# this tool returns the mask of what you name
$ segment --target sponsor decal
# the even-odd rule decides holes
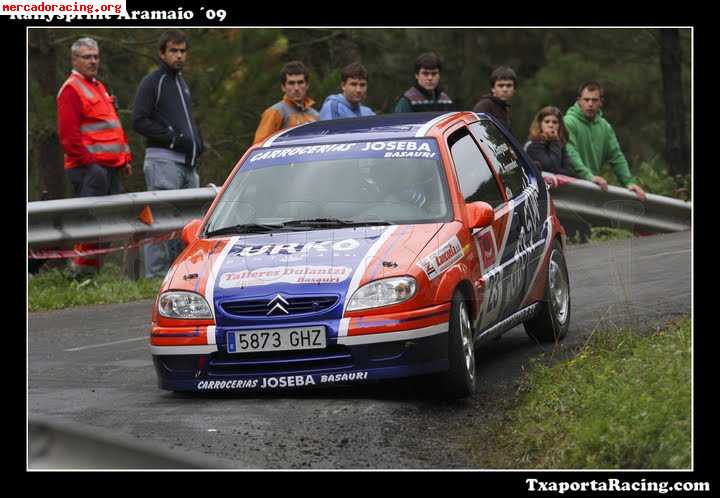
[[[418,141],[383,141],[379,142],[371,142],[364,144],[364,148],[360,149],[362,151],[385,151],[383,157],[388,158],[402,158],[406,157],[423,158],[431,159],[436,157],[436,153],[431,150],[430,143]]]
[[[300,155],[313,154],[317,155],[326,154],[332,152],[347,152],[361,145],[360,143],[342,143],[338,144],[331,144],[310,146],[282,148],[261,152],[254,155],[249,159],[250,163],[260,160],[290,157]]]
[[[393,150],[402,151],[406,150],[408,151],[431,152],[429,143],[418,141],[381,141],[379,142],[369,142],[364,145],[363,151],[370,150],[376,151],[380,150],[395,151]]]
[[[500,156],[507,152],[509,150],[509,146],[505,143],[500,143],[495,149],[496,155]]]
[[[494,264],[496,257],[496,250],[494,238],[492,230],[487,230],[480,234],[479,243],[481,250],[481,255],[483,264],[483,268],[490,268]]]
[[[435,268],[431,262],[429,258],[425,258],[417,263],[423,270],[428,276],[430,280],[434,279],[438,274]]]
[[[341,382],[357,380],[367,380],[368,375],[368,371],[363,371],[359,372],[354,372],[338,374],[324,374],[320,376],[320,383],[326,383]]]
[[[352,272],[352,268],[341,266],[307,266],[277,267],[262,268],[255,270],[245,270],[224,273],[220,278],[219,287],[227,288],[247,287],[265,285],[272,283],[306,284],[315,283],[338,283],[348,278]]]
[[[367,380],[368,376],[368,371],[359,371],[355,372],[350,372],[334,374],[310,375],[296,375],[264,377],[251,379],[212,381],[204,380],[198,381],[196,386],[197,390],[225,390],[248,389],[270,389],[292,387],[303,387],[313,385],[363,380]]]
[[[518,167],[518,163],[514,160],[504,165],[504,172],[507,173],[517,168]]]
[[[464,251],[457,237],[458,236],[454,236],[444,244],[437,250],[416,263],[426,274],[431,281],[441,274],[464,256]]]
[[[360,246],[360,242],[354,239],[346,239],[332,243],[332,241],[313,241],[302,244],[298,243],[277,244],[255,245],[236,245],[231,251],[233,256],[248,257],[266,255],[279,255],[302,254],[307,253],[311,250],[319,252],[326,252],[331,250],[338,251],[351,251]]]
[[[309,161],[375,157],[382,158],[414,158],[437,159],[439,155],[436,142],[430,139],[410,139],[406,140],[397,140],[342,143],[305,146],[283,147],[259,150],[253,153],[246,162],[248,167],[253,168]]]
[[[536,232],[540,224],[539,197],[539,192],[538,185],[535,183],[530,181],[524,169],[521,169],[523,187],[526,194],[526,199],[524,205],[525,226],[527,226],[530,233],[530,236],[534,241]]]
[[[231,389],[240,389],[253,388],[257,387],[259,379],[249,379],[247,380],[216,381],[198,381],[196,388],[199,390],[208,390]]]

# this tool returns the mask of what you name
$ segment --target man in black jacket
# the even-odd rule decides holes
[[[182,69],[186,61],[188,44],[186,35],[182,31],[171,30],[162,34],[159,43],[159,68],[143,78],[138,88],[133,107],[133,129],[146,138],[146,148],[143,169],[148,190],[163,190],[199,187],[199,176],[197,172],[198,159],[204,148],[199,128],[193,118],[190,91],[182,76]],[[170,265],[183,248],[180,240],[174,239],[167,242],[144,246],[145,277],[164,276]]]
[[[473,108],[473,112],[490,114],[496,118],[511,132],[511,120],[510,101],[514,95],[516,87],[517,78],[515,72],[509,67],[502,66],[495,69],[492,73],[490,79],[491,94],[483,95]]]

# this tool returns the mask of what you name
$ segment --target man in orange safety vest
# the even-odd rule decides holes
[[[99,49],[96,41],[91,38],[80,38],[71,47],[73,70],[60,89],[57,97],[58,133],[64,152],[64,166],[68,180],[72,185],[75,197],[99,196],[124,193],[120,177],[121,171],[127,175],[131,174],[131,152],[117,112],[115,98],[108,93],[104,85],[96,79],[100,61]],[[102,265],[98,255],[74,257],[71,263],[71,270],[74,275],[94,274]],[[80,252],[100,248],[98,244],[76,244],[75,249]]]

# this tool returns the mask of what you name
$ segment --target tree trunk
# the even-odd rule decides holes
[[[38,188],[40,195],[44,192],[47,199],[59,199],[65,197],[65,178],[63,164],[63,154],[55,127],[56,114],[53,114],[52,119],[48,119],[49,125],[29,139],[33,142],[34,157],[30,160],[34,162],[30,167],[38,168],[39,183]],[[56,50],[50,38],[50,30],[40,29],[31,31],[29,64],[35,67],[35,71],[31,69],[30,74],[34,76],[36,82],[43,96],[54,98],[59,88],[56,72],[57,55]]]
[[[690,170],[689,129],[687,125],[687,119],[682,90],[682,66],[679,33],[679,29],[660,29],[661,47],[660,57],[663,82],[663,95],[665,111],[666,131],[666,149],[665,154],[670,174],[675,178],[689,174]]]

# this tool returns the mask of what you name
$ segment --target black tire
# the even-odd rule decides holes
[[[567,267],[561,245],[558,240],[555,240],[552,247],[550,260],[548,265],[544,299],[540,304],[540,310],[535,317],[524,322],[525,331],[533,340],[544,343],[557,342],[566,336],[569,327],[571,310],[571,301],[569,281]],[[555,273],[551,279],[551,271]]]
[[[448,349],[449,369],[445,374],[443,380],[443,390],[446,397],[455,399],[470,396],[475,392],[477,383],[477,375],[475,369],[475,355],[473,339],[473,331],[467,304],[462,293],[456,290],[452,299],[451,315],[449,325]]]

